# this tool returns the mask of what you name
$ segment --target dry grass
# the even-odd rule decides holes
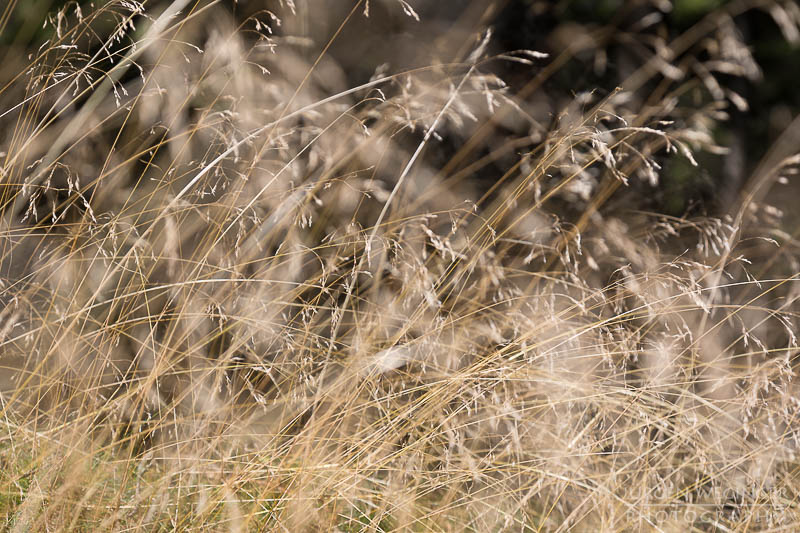
[[[778,208],[764,202],[798,167],[795,122],[747,183],[739,201],[724,217],[669,217],[638,208],[655,192],[665,164],[696,165],[693,153],[720,151],[712,135],[730,103],[747,105],[716,82],[715,73],[756,77],[759,69],[732,27],[730,15],[754,7],[769,10],[790,34],[800,18],[787,2],[732,2],[676,39],[597,29],[549,57],[534,51],[496,51],[491,35],[482,32],[481,3],[466,3],[461,23],[445,34],[425,18],[426,2],[343,2],[326,10],[317,1],[262,2],[272,10],[233,15],[219,2],[177,0],[149,6],[134,1],[68,5],[48,16],[48,40],[32,51],[7,46],[0,92],[2,208],[0,510],[10,531],[249,530],[302,531],[586,531],[795,530],[800,522],[796,364],[800,265],[797,231],[781,221]],[[599,61],[612,39],[639,42],[641,58],[616,91],[566,95],[547,88],[547,81],[574,57]],[[405,43],[403,57],[372,57],[387,52],[369,27],[388,21],[440,37],[437,45]],[[349,47],[365,42],[363,65],[391,62],[355,85],[340,64],[360,62],[334,46],[342,40]],[[522,63],[528,78],[521,87],[507,87],[496,74],[508,62]]]

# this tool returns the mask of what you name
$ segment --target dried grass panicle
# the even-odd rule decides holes
[[[68,1],[45,22],[47,39],[24,60],[7,54],[0,91],[2,210],[0,242],[0,364],[2,503],[5,525],[13,530],[140,529],[415,531],[651,530],[790,528],[797,526],[797,418],[798,245],[776,208],[756,198],[727,217],[676,217],[629,208],[658,188],[666,164],[699,167],[694,153],[722,153],[712,134],[732,104],[744,110],[747,102],[718,81],[719,74],[757,78],[761,72],[731,19],[744,3],[735,3],[671,42],[656,31],[640,42],[640,64],[621,66],[621,89],[564,95],[544,84],[569,57],[590,58],[601,73],[608,36],[600,30],[549,55],[533,50],[501,51],[472,2],[465,2],[462,24],[435,43],[421,38],[440,27],[435,2],[360,2],[353,11],[332,6],[326,19],[320,1],[273,2],[263,11],[176,0],[158,9],[133,1],[88,6]],[[791,2],[762,2],[788,38],[796,38],[800,17]],[[496,65],[508,61],[530,70],[523,91],[502,81]],[[378,35],[396,26],[404,55],[390,56]],[[336,45],[375,42],[359,60]],[[797,163],[785,154],[772,182],[791,174]],[[360,80],[345,69],[358,62],[375,69]],[[648,29],[641,23],[620,34],[623,42]]]

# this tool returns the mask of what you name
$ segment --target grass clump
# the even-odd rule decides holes
[[[547,51],[498,48],[507,35],[491,33],[503,2],[462,2],[460,20],[436,3],[374,0],[323,6],[317,1],[235,2],[173,0],[169,2],[57,3],[39,33],[13,31],[13,4],[0,19],[2,42],[0,209],[0,466],[0,518],[10,531],[73,530],[477,531],[792,530],[798,523],[796,339],[800,293],[797,232],[780,213],[797,167],[797,123],[793,122],[747,179],[722,186],[707,175],[726,148],[714,141],[732,106],[747,107],[725,76],[757,79],[760,72],[733,21],[754,8],[771,14],[790,36],[800,17],[787,2],[729,2],[676,36],[659,24],[670,2],[646,3],[652,25],[627,21],[623,7],[607,26],[564,24],[548,36]],[[618,83],[565,92],[557,80],[588,65],[595,79]],[[686,190],[706,179],[715,199],[678,198],[665,180]]]

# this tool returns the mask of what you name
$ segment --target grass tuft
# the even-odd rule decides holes
[[[499,2],[459,2],[459,18],[430,2],[234,2],[174,0],[170,2],[58,2],[40,19],[15,1],[0,12],[0,472],[0,520],[8,531],[676,531],[793,530],[800,521],[797,450],[800,397],[796,377],[800,256],[797,235],[780,197],[798,168],[795,120],[747,181],[716,190],[706,209],[691,207],[689,195],[727,147],[719,145],[715,130],[748,102],[725,85],[726,76],[757,79],[761,72],[732,20],[752,8],[773,14],[788,37],[797,34],[800,14],[785,2],[728,2],[679,35],[670,36],[641,22],[628,25],[559,28],[545,50],[505,50],[489,27]],[[616,53],[616,86],[569,92],[558,82],[588,61],[598,79],[611,74],[608,53]]]

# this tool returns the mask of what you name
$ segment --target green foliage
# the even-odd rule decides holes
[[[672,12],[678,21],[686,21],[702,17],[724,5],[729,0],[674,0]]]

